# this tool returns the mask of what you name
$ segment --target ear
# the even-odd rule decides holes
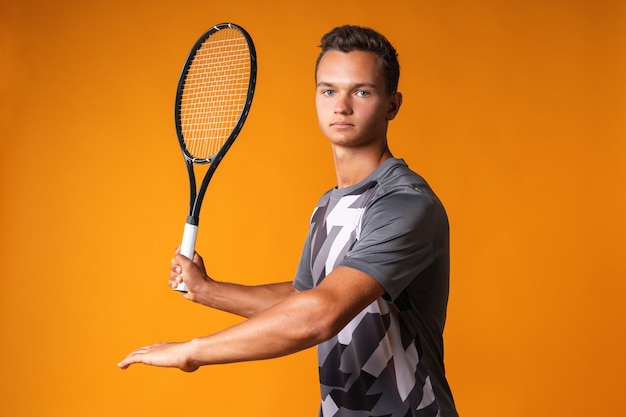
[[[391,95],[389,99],[389,103],[387,115],[387,119],[388,121],[393,120],[396,116],[401,106],[402,102],[402,94],[399,92],[395,92],[395,93]]]

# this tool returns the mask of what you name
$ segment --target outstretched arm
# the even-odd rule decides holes
[[[313,346],[334,336],[355,316],[368,305],[384,293],[383,287],[371,277],[354,269],[339,266],[321,282],[319,286],[311,290],[300,292],[294,292],[281,301],[243,322],[212,335],[195,339],[182,343],[164,343],[141,348],[130,354],[117,365],[124,370],[135,363],[167,367],[176,367],[185,371],[193,371],[204,365],[228,363],[266,359],[287,355]],[[183,277],[187,273],[183,264]]]

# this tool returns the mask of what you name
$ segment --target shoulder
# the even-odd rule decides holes
[[[377,186],[376,195],[370,200],[364,215],[364,222],[379,224],[396,223],[398,227],[410,229],[419,223],[434,223],[442,225],[447,222],[447,216],[444,206],[425,179],[414,171],[401,159],[394,159],[386,161],[376,178]]]
[[[408,167],[408,165],[401,159],[392,159],[385,162],[377,176],[376,181],[378,185],[377,194],[372,203],[396,206],[407,204],[410,206],[413,204],[439,204],[438,198],[425,179],[420,175]]]
[[[382,165],[380,170],[378,171],[376,180],[379,184],[382,190],[389,190],[395,187],[405,187],[416,190],[421,190],[430,189],[426,180],[420,175],[409,167],[403,159],[395,158],[387,161]]]

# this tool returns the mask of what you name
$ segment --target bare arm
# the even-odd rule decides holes
[[[279,302],[296,291],[291,282],[285,282],[255,286],[247,286],[236,284],[216,281],[207,276],[202,257],[196,253],[192,262],[177,251],[176,257],[172,261],[169,284],[173,289],[184,280],[189,291],[184,296],[190,300],[200,304],[248,318],[253,316]]]
[[[134,363],[143,363],[157,366],[176,367],[185,371],[193,371],[204,365],[227,363],[273,358],[296,352],[315,345],[330,338],[336,334],[360,311],[384,293],[382,286],[372,278],[365,274],[351,268],[339,267],[326,277],[319,286],[311,290],[302,292],[294,292],[281,301],[243,322],[212,335],[195,339],[182,343],[171,343],[159,344],[138,349],[118,364],[123,370]]]

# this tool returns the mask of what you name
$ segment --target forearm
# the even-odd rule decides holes
[[[287,355],[314,346],[332,336],[340,328],[330,325],[324,318],[323,305],[318,298],[304,292],[294,294],[281,302],[267,309],[255,316],[239,324],[212,335],[194,339],[186,344],[187,361],[195,366],[199,366],[266,359]]]
[[[207,275],[202,257],[196,253],[192,261],[178,253],[172,261],[170,272],[170,287],[175,288],[184,281],[188,289],[185,297],[190,300],[204,305],[213,308],[245,317],[251,317],[281,301],[296,291],[291,282],[286,282],[254,286],[248,286],[216,281]]]
[[[254,286],[247,286],[231,283],[213,281],[207,283],[207,289],[200,294],[196,294],[194,301],[213,308],[248,318],[256,315],[274,305],[280,302],[296,291],[291,282],[287,282]]]

